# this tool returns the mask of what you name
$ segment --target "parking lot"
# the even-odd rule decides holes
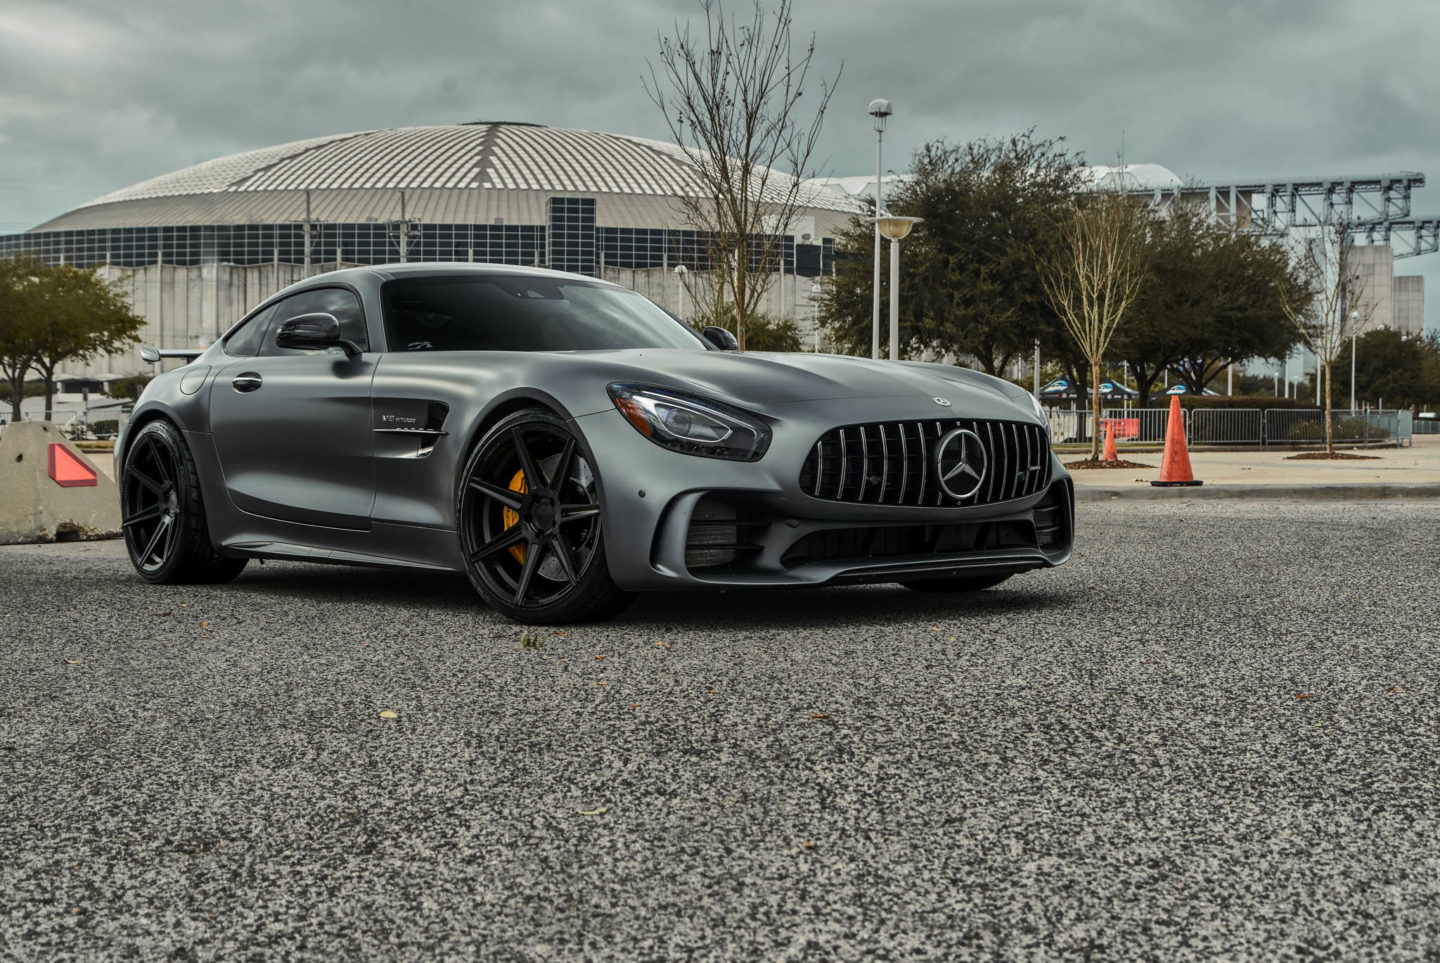
[[[0,951],[5,959],[345,957],[928,958],[1434,957],[1440,953],[1440,670],[1437,502],[1166,501],[1083,502],[1076,560],[960,602],[891,587],[646,598],[613,624],[538,630],[536,648],[481,606],[463,579],[373,570],[255,563],[232,585],[156,588],[133,576],[119,542],[0,548]]]

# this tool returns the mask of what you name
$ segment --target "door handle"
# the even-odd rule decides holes
[[[259,374],[254,372],[246,372],[235,377],[232,381],[232,385],[235,390],[243,393],[255,391],[262,386],[263,380]]]

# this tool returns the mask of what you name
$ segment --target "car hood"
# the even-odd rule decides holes
[[[978,372],[947,365],[881,361],[843,356],[799,353],[727,352],[662,349],[631,350],[577,353],[567,356],[585,367],[604,367],[603,376],[612,380],[651,384],[693,392],[753,409],[767,409],[778,405],[829,400],[925,396],[945,398],[957,408],[994,404],[999,399],[1015,404],[1002,387],[1007,383]]]

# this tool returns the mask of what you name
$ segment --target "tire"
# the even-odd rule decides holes
[[[507,416],[485,433],[468,459],[457,488],[456,514],[464,568],[477,592],[494,609],[519,623],[544,624],[602,621],[621,613],[633,600],[633,595],[617,587],[610,577],[604,549],[600,487],[574,429],[548,409],[531,408]]]
[[[964,577],[951,577],[923,580],[909,580],[900,582],[904,587],[917,591],[931,593],[964,593],[981,591],[998,585],[1011,578],[1014,572],[995,575]]]
[[[129,556],[138,574],[149,582],[164,584],[194,584],[227,582],[239,574],[248,560],[223,556],[216,551],[209,539],[202,494],[195,462],[179,430],[167,420],[147,422],[129,445],[121,474],[121,509],[124,538]]]

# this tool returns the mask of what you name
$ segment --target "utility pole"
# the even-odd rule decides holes
[[[882,238],[878,219],[883,216],[882,148],[886,120],[892,113],[890,101],[877,98],[869,104],[868,112],[874,119],[874,125],[877,135],[877,170],[875,200],[874,267],[872,321],[872,359],[880,358],[880,332],[882,253]]]

